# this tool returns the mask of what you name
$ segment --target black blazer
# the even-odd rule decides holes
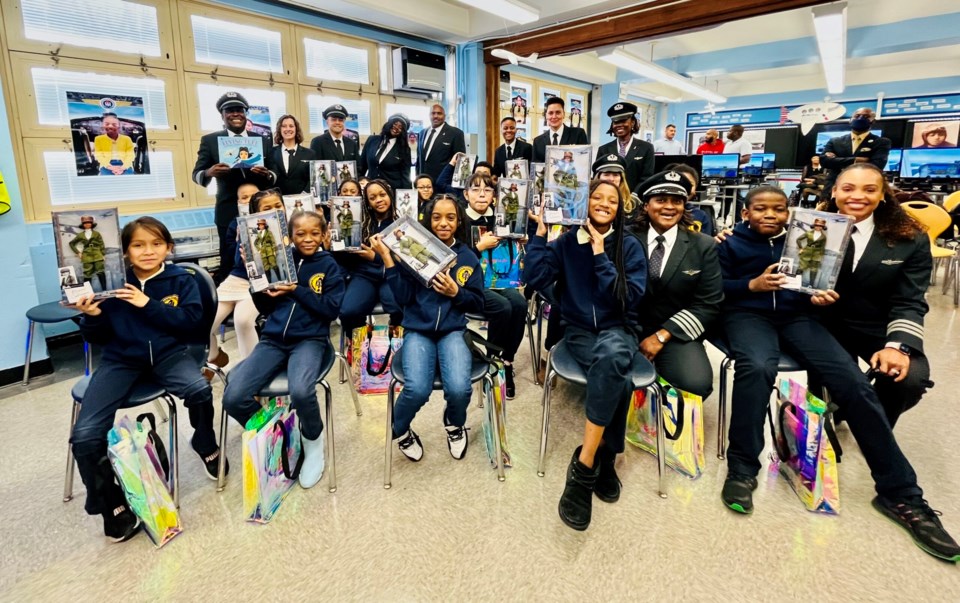
[[[560,145],[576,145],[589,144],[589,140],[584,130],[576,127],[564,126],[563,133],[559,141]],[[533,144],[533,162],[541,163],[545,162],[545,149],[552,144],[552,135],[549,129],[535,138]]]
[[[627,183],[630,191],[634,191],[635,187],[654,174],[654,158],[655,152],[652,144],[643,140],[634,138],[624,158],[627,165],[626,172]],[[619,151],[618,142],[615,140],[598,147],[596,158],[599,159],[609,154],[617,155]]]
[[[378,134],[368,137],[358,160],[358,175],[370,179],[381,178],[387,181],[395,190],[412,188],[410,178],[411,156],[406,140],[398,139],[391,150],[384,158],[383,162],[378,161],[378,153],[383,137]]]
[[[826,180],[825,190],[829,191],[833,186],[840,171],[855,162],[856,158],[865,158],[881,170],[885,168],[891,147],[891,140],[869,133],[854,155],[852,144],[852,137],[850,133],[832,138],[827,142],[820,157],[821,165],[830,170]],[[837,157],[827,157],[825,153],[833,153]]]
[[[460,129],[444,123],[432,144],[429,156],[424,160],[424,155],[426,138],[433,128],[425,128],[418,137],[417,152],[418,172],[429,174],[435,181],[443,169],[450,161],[456,153],[466,153],[464,134]]]
[[[680,226],[676,242],[663,268],[661,277],[657,279],[648,274],[647,287],[641,303],[639,315],[644,338],[662,328],[666,330],[676,339],[686,342],[700,339],[718,317],[724,296],[722,274],[715,241],[710,237],[689,230]],[[647,247],[648,227],[637,232],[648,258],[650,253]]]
[[[328,131],[323,134],[313,138],[310,144],[310,149],[315,155],[317,160],[354,161],[359,160],[360,148],[359,142],[346,136],[342,136],[342,143],[343,149],[342,156],[338,156],[336,146],[332,137]]]
[[[912,240],[897,241],[891,247],[874,231],[855,270],[852,270],[854,249],[850,245],[847,250],[835,289],[839,295],[838,301],[824,309],[828,324],[837,325],[864,335],[902,343],[922,353],[924,317],[929,308],[924,297],[931,279],[932,263],[930,240],[926,233],[918,233]]]
[[[298,145],[294,154],[289,161],[289,170],[284,170],[283,154],[287,152],[279,145],[272,150],[272,159],[278,175],[277,184],[284,195],[296,194],[305,192],[309,192],[311,175],[308,162],[317,159],[313,151]]]
[[[277,172],[272,160],[272,140],[268,137],[262,136],[265,167],[273,173],[266,177],[258,176],[249,170],[231,169],[229,174],[223,177],[217,178],[217,187],[215,213],[215,224],[225,232],[226,227],[239,216],[236,202],[238,186],[246,182],[252,182],[262,189],[269,187],[277,180]],[[219,151],[217,138],[230,135],[226,129],[204,135],[201,139],[196,162],[192,172],[192,180],[205,188],[209,185],[212,179],[204,175],[205,170],[219,163]]]
[[[517,138],[514,143],[513,159],[526,159],[528,163],[532,161],[532,157],[533,149],[532,145],[521,139]],[[505,168],[506,156],[506,143],[496,149],[494,154],[493,173],[498,178],[503,176],[506,172]]]

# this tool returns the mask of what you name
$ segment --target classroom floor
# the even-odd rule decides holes
[[[73,502],[61,502],[70,404],[69,390],[82,369],[80,362],[60,362],[58,374],[0,390],[0,502],[8,517],[0,531],[0,601],[252,601],[270,599],[353,601],[530,601],[729,599],[744,601],[799,600],[956,601],[960,568],[931,558],[914,546],[907,534],[871,509],[872,480],[849,431],[842,426],[841,515],[825,516],[807,512],[786,482],[771,472],[762,473],[751,517],[730,513],[718,499],[726,467],[716,457],[716,393],[705,402],[706,472],[696,481],[669,472],[665,501],[656,496],[656,459],[630,446],[618,463],[624,494],[615,505],[594,501],[593,523],[586,533],[563,526],[556,513],[567,463],[582,431],[581,390],[560,383],[555,393],[545,478],[536,476],[542,392],[532,381],[526,341],[517,360],[517,398],[508,403],[508,437],[514,464],[501,484],[488,464],[481,435],[482,410],[472,405],[468,417],[471,441],[465,460],[455,461],[448,454],[441,424],[442,397],[437,393],[413,423],[426,448],[423,460],[414,465],[395,452],[392,490],[382,488],[385,398],[363,399],[364,416],[356,417],[347,389],[333,378],[339,490],[331,495],[326,478],[310,492],[296,486],[270,525],[246,523],[241,510],[240,429],[231,421],[228,453],[233,469],[225,491],[219,495],[186,443],[191,433],[185,412],[181,412],[181,494],[183,533],[158,551],[142,533],[126,544],[111,544],[103,537],[101,519],[83,513],[83,486],[77,476]],[[945,525],[960,538],[960,481],[954,456],[960,412],[956,399],[960,378],[950,367],[958,363],[957,313],[948,299],[932,289],[925,337],[937,387],[897,425],[898,440],[916,468],[930,504],[943,512]],[[235,353],[235,339],[229,337],[225,349]]]

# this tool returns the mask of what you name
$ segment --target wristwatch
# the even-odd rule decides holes
[[[889,342],[883,347],[893,349],[909,357],[911,356],[911,348],[908,346],[900,342]]]
[[[655,335],[657,339],[661,344],[665,344],[667,341],[666,337],[658,330],[655,334]]]
[[[904,344],[900,344],[898,348],[897,349],[903,354],[909,357],[911,356],[911,349],[907,346]]]

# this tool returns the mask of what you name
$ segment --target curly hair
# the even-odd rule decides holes
[[[882,185],[883,197],[873,213],[876,232],[884,241],[887,245],[892,247],[897,241],[908,241],[914,239],[918,233],[925,232],[925,227],[918,222],[903,209],[894,189],[885,179],[881,170],[871,163],[855,163],[842,170],[837,177],[834,191],[846,173],[856,170],[863,170],[874,173]],[[835,212],[839,211],[834,195],[827,203],[827,211]]]
[[[303,142],[304,138],[301,126],[296,117],[290,114],[285,114],[278,119],[274,136],[274,145],[282,145],[283,141],[280,131],[283,123],[286,119],[292,119],[295,126],[295,143],[299,144]]]
[[[370,206],[369,197],[369,192],[370,187],[375,185],[381,187],[387,194],[390,200],[390,206],[386,220],[392,221],[396,220],[395,194],[392,186],[384,180],[380,179],[374,179],[369,181],[363,190],[363,194],[365,201],[362,205],[363,209],[362,216],[362,237],[364,241],[368,241],[370,236],[377,233],[372,231],[373,225],[373,221],[376,217],[373,210]]]

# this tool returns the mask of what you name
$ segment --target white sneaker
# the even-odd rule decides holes
[[[417,434],[411,428],[404,435],[393,440],[398,443],[398,447],[400,451],[405,457],[414,462],[421,461],[423,454],[423,450],[421,442]]]
[[[325,431],[323,431],[317,439],[313,440],[308,439],[301,434],[301,440],[302,452],[304,456],[303,464],[300,471],[299,478],[299,483],[301,487],[307,489],[312,487],[318,483],[322,478],[325,466]]]
[[[454,426],[446,426],[448,446],[451,456],[455,459],[459,460],[464,457],[468,445],[467,428]]]

